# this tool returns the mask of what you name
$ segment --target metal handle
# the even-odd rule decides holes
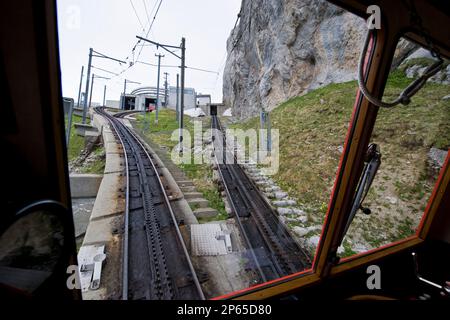
[[[358,69],[358,84],[361,91],[367,100],[376,106],[386,108],[391,108],[399,104],[408,105],[410,102],[412,97],[426,84],[427,80],[433,76],[442,69],[443,63],[444,62],[439,56],[437,61],[432,65],[428,67],[422,76],[415,80],[402,91],[398,97],[398,98],[391,102],[384,102],[376,98],[371,94],[366,86],[364,78],[364,64],[368,47],[370,39],[376,39],[376,30],[374,29],[368,32],[360,58]]]

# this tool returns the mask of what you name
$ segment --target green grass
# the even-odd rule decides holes
[[[407,218],[398,225],[398,230],[396,238],[392,239],[393,241],[400,240],[407,237],[411,235],[415,232],[415,228],[413,220],[407,217]]]
[[[349,241],[344,241],[343,248],[344,246],[344,251],[341,255],[341,257],[348,257],[356,254],[356,252],[352,250],[351,245],[347,242]]]
[[[420,219],[421,213],[430,194],[436,178],[428,173],[426,160],[429,148],[434,147],[445,150],[450,147],[450,103],[441,99],[449,93],[449,86],[432,83],[428,83],[412,99],[410,105],[380,110],[371,141],[381,145],[382,165],[368,196],[366,201],[373,206],[374,217],[382,217],[386,215],[401,215],[398,229],[384,235],[380,232],[372,232],[379,227],[382,231],[388,228],[383,219],[376,220],[369,218],[371,228],[367,229],[365,236],[371,245],[376,246],[408,235],[413,231],[409,221],[404,219],[404,215],[410,215],[415,226]],[[308,214],[308,218],[316,223],[323,221],[341,155],[338,149],[343,146],[348,129],[357,90],[357,83],[353,81],[345,83],[328,85],[300,97],[296,97],[282,104],[271,112],[271,126],[280,131],[280,171],[273,177],[276,183],[298,201]],[[411,81],[401,71],[396,70],[390,76],[387,84],[383,101],[392,101]],[[259,116],[231,126],[232,128],[251,129],[259,129]],[[388,195],[399,199],[398,203],[392,204],[385,199]]]
[[[89,174],[103,174],[105,169],[105,164],[106,156],[104,147],[97,147],[93,152],[96,158],[94,162],[83,168],[82,173]]]
[[[69,162],[70,162],[78,158],[85,148],[85,141],[84,137],[77,135],[74,123],[81,123],[83,118],[74,114],[72,118],[72,123],[71,132],[68,150],[68,158]],[[105,151],[104,147],[98,147],[92,151],[96,160],[87,165],[83,166],[79,169],[79,173],[88,174],[103,174],[105,167]],[[90,124],[90,120],[91,119],[87,118],[85,123]],[[68,124],[68,120],[66,117],[66,127]]]
[[[177,145],[177,140],[171,140],[171,137],[174,131],[175,131],[179,128],[179,124],[176,120],[176,115],[175,111],[167,109],[163,109],[159,111],[158,118],[158,124],[155,124],[156,113],[154,112],[146,114],[144,119],[144,115],[140,114],[136,115],[137,124],[137,128],[143,131],[146,125],[148,129],[145,133],[151,138],[153,142],[171,149]],[[193,133],[193,123],[189,117],[185,116],[184,119],[184,128]]]
[[[356,89],[354,82],[340,84],[333,84],[317,90],[303,96],[294,98],[282,104],[271,113],[271,124],[273,129],[280,129],[280,169],[274,178],[281,188],[297,199],[303,204],[311,208],[316,215],[323,215],[325,210],[323,208],[328,202],[330,193],[340,156],[338,149],[343,144],[347,130]],[[231,126],[245,129],[254,128],[259,128],[259,118],[254,118],[240,125]]]
[[[76,134],[76,130],[74,124],[77,123],[81,123],[83,118],[76,115],[72,115],[72,122],[68,152],[68,160],[71,161],[78,157],[84,148],[85,144],[84,143],[84,137],[82,137]],[[65,120],[66,124],[66,128],[68,124],[68,119],[66,118]],[[87,123],[89,124],[91,119],[87,119]]]
[[[203,197],[209,202],[209,206],[218,212],[216,217],[205,219],[198,219],[202,223],[224,220],[228,218],[223,200],[212,179],[212,170],[210,165],[206,164],[192,164],[180,164],[178,165],[190,180],[192,180],[197,190],[202,193]],[[155,143],[161,146],[166,147],[169,152],[176,146],[178,142],[171,139],[173,131],[178,132],[179,125],[176,121],[176,115],[175,111],[168,109],[163,109],[159,111],[158,121],[158,125],[155,124],[155,113],[147,114],[145,120],[147,124],[150,119],[149,129],[144,134]],[[190,133],[193,142],[194,123],[192,118],[186,116],[184,119],[184,126]],[[135,127],[142,130],[145,124],[143,115],[137,115]],[[203,130],[209,129],[210,124],[209,119],[205,118],[201,120],[204,121]],[[192,211],[198,207],[191,207]]]

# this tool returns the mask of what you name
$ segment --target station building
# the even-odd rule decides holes
[[[149,108],[149,106],[156,106],[157,98],[157,88],[155,87],[145,86],[147,87],[141,87],[136,89],[129,94],[123,95],[122,93],[119,105],[120,109],[129,110],[144,110]],[[164,88],[160,88],[159,93],[160,107],[166,107],[175,110],[177,101],[177,91],[176,87],[169,87],[166,93]],[[184,95],[184,103],[185,109],[196,108],[196,93],[194,88],[185,88]]]

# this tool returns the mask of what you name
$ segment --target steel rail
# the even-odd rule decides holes
[[[243,232],[244,228],[244,227],[235,204],[231,199],[232,199],[231,193],[225,181],[220,165],[217,160],[217,158],[215,155],[214,161],[217,166],[220,177],[223,182],[223,185],[228,198],[236,217],[236,221],[237,221],[240,228]],[[252,257],[253,258],[257,268],[260,276],[263,282],[267,282],[268,280],[265,274],[262,269],[261,265],[254,251],[251,247],[252,247],[251,242],[246,232],[244,232],[242,234],[246,243],[250,250]],[[213,121],[217,121],[216,117],[212,117]],[[211,132],[213,138],[213,129]],[[221,131],[218,127],[217,129]]]
[[[144,192],[142,195],[143,206],[146,223],[152,231],[148,231],[147,236],[147,247],[149,251],[150,262],[152,261],[156,264],[151,266],[150,273],[154,275],[157,283],[152,283],[153,294],[160,298],[168,295],[173,299],[173,295],[170,283],[170,276],[167,270],[165,255],[160,236],[161,232],[152,199],[149,192],[147,183],[143,180],[142,175],[147,175],[146,170],[151,169],[156,179],[160,194],[163,195],[165,206],[169,211],[171,220],[177,235],[177,241],[183,252],[199,298],[203,300],[205,299],[202,289],[191,260],[187,249],[182,237],[180,229],[163,184],[153,160],[139,137],[129,128],[121,122],[118,118],[123,117],[126,113],[117,114],[113,116],[105,111],[104,108],[96,108],[95,111],[105,117],[111,125],[119,139],[125,154],[127,176],[126,189],[125,229],[123,242],[122,277],[122,299],[127,301],[129,287],[128,283],[129,245],[129,192],[130,186],[128,156],[132,155],[136,161],[136,166],[140,176],[139,180]],[[149,169],[144,163],[143,158],[152,166]],[[126,150],[124,139],[126,139],[130,154]],[[163,271],[163,281],[160,277],[160,271]],[[164,290],[163,285],[165,285],[167,291]],[[141,157],[144,153],[145,158]],[[150,258],[153,256],[154,261]]]
[[[141,146],[144,152],[148,158],[156,175],[156,177],[163,195],[166,204],[169,211],[180,243],[187,260],[190,270],[192,274],[194,283],[200,296],[202,300],[205,300],[205,297],[201,288],[201,286],[194,268],[180,230],[176,218],[175,214],[173,210],[161,179],[153,160],[149,154],[146,147],[143,144],[138,136],[129,128],[125,126],[125,129],[135,138],[137,143]]]
[[[291,274],[298,271],[293,260],[286,256],[287,252],[296,249],[302,256],[301,260],[295,262],[304,267],[311,262],[309,258],[299,245],[295,242],[287,229],[277,221],[273,220],[276,218],[272,211],[271,207],[260,193],[258,189],[253,182],[247,176],[242,168],[226,164],[223,169],[221,165],[218,165],[220,177],[222,179],[226,193],[235,212],[236,218],[248,246],[252,249],[252,244],[242,223],[239,213],[236,209],[235,202],[227,185],[227,182],[222,171],[226,169],[231,179],[237,183],[236,190],[243,203],[245,210],[250,210],[250,216],[256,224],[259,233],[272,258],[273,267],[278,275],[278,277]],[[225,134],[218,118],[214,115],[212,118],[212,127],[222,132],[223,143],[225,139]],[[246,178],[256,193],[261,196],[254,199],[241,179]],[[271,212],[265,215],[263,210],[268,210],[269,207]],[[281,231],[281,235],[275,232],[274,228]],[[259,264],[257,258],[254,254],[255,263]],[[222,158],[226,158],[226,151]],[[235,155],[233,160],[237,161]]]

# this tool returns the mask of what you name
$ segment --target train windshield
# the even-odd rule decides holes
[[[60,0],[58,8],[62,79],[65,99],[67,145],[81,288],[84,299],[210,299],[258,289],[282,279],[291,279],[311,273],[332,203],[333,190],[338,186],[340,165],[349,153],[349,141],[362,99],[358,89],[358,60],[367,30],[367,21],[326,2],[301,6],[284,5],[283,0],[261,8],[252,1],[227,1],[194,9],[183,1],[169,2],[156,1],[152,11],[148,1],[98,1],[74,5],[71,1]],[[343,239],[336,253],[337,257],[346,258],[411,236],[420,222],[450,145],[449,78],[448,71],[436,74],[413,98],[409,105],[380,110],[364,163],[364,168]],[[434,56],[406,39],[399,40],[385,92],[385,99],[393,98],[433,62]],[[210,12],[225,12],[220,18]]]
[[[378,171],[373,171],[374,155],[366,159],[366,174],[374,173],[373,182],[366,191],[364,199],[355,204],[353,221],[349,225],[347,234],[343,240],[344,247],[354,243],[361,243],[359,250],[349,250],[342,257],[375,249],[414,236],[423,216],[429,209],[429,202],[450,147],[450,125],[448,96],[449,82],[444,69],[449,61],[444,59],[442,69],[428,80],[425,86],[414,95],[408,105],[400,105],[390,108],[380,108],[371,141],[377,147],[376,154]],[[389,77],[387,81],[383,101],[393,101],[413,81],[420,77],[439,60],[429,51],[402,37],[398,42]]]

